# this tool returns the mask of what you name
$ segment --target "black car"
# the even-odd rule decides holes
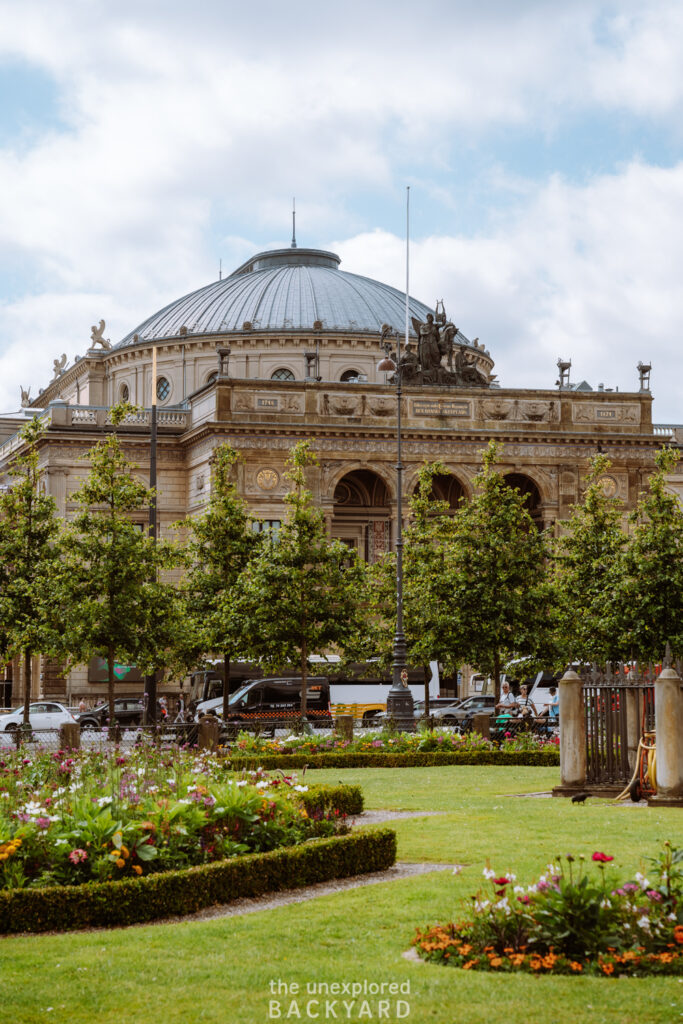
[[[301,679],[294,677],[260,679],[249,682],[229,697],[229,712],[224,724],[228,731],[233,734],[241,730],[272,730],[296,720],[301,714]],[[327,726],[331,725],[329,680],[325,677],[311,676],[307,681],[306,716],[311,725]],[[222,698],[216,698],[198,704],[197,712],[212,713],[222,715]]]
[[[142,698],[117,698],[114,703],[114,716],[117,724],[124,727],[128,726],[133,727],[141,725],[143,721],[144,711],[144,704]],[[74,715],[82,730],[99,729],[109,724],[109,704],[106,702],[92,709]],[[157,720],[161,720],[160,708],[157,704]]]

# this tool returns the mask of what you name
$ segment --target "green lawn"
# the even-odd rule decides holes
[[[255,1024],[279,1018],[269,1015],[269,999],[281,1000],[281,1020],[379,1020],[457,1024],[548,1024],[649,1023],[683,1021],[683,979],[628,979],[540,978],[472,974],[403,960],[415,928],[457,915],[459,902],[477,890],[487,857],[497,867],[530,881],[556,853],[605,851],[616,856],[618,864],[631,872],[666,838],[683,842],[683,811],[634,808],[595,800],[578,807],[565,800],[519,798],[513,794],[551,789],[558,776],[558,769],[475,767],[456,767],[425,769],[336,769],[311,773],[306,781],[348,781],[362,784],[368,809],[439,810],[445,815],[392,822],[399,836],[399,859],[466,863],[460,877],[445,872],[348,891],[301,904],[230,919],[52,936],[0,939],[0,1003],[12,1024],[39,1021],[109,1024],[131,1022]],[[306,1016],[306,984],[365,981],[410,984],[410,993],[399,996],[409,1007],[405,1016],[378,1017],[378,996],[369,996],[370,1016],[360,1016],[362,996],[348,1014],[337,995],[336,1018],[325,1014],[324,998]],[[298,984],[305,995],[297,994],[300,1017],[287,1015],[291,998],[270,994],[269,984],[279,981]]]

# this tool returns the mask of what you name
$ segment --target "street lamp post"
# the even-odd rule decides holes
[[[401,420],[402,390],[401,386],[400,337],[390,326],[384,325],[382,332],[382,340],[385,344],[385,355],[378,365],[378,371],[388,373],[393,371],[395,375],[397,403],[397,524],[396,555],[396,628],[393,645],[392,684],[387,697],[387,713],[404,731],[413,731],[415,727],[413,695],[408,686],[407,652],[403,621],[403,528],[402,505],[403,476]],[[392,336],[396,338],[396,362],[390,357],[390,345],[385,340]]]
[[[157,476],[157,390],[156,372],[157,364],[157,351],[155,345],[152,350],[152,372],[150,458],[150,488],[152,492],[149,509],[149,534],[155,544],[157,537],[157,500],[156,496]],[[144,720],[147,725],[156,725],[157,700],[156,673],[151,673],[145,677],[144,710]]]

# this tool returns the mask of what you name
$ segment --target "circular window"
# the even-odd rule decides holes
[[[284,368],[279,368],[272,373],[271,378],[273,380],[295,380],[294,374],[291,370]]]
[[[361,375],[361,371],[351,369],[346,371],[341,375],[340,380],[342,382],[346,382],[350,381],[355,380]]]
[[[157,397],[160,401],[164,401],[169,397],[171,390],[171,386],[167,378],[161,377],[157,379],[156,391]]]
[[[128,402],[130,397],[130,393],[128,384],[123,383],[120,388],[120,400],[123,402]]]

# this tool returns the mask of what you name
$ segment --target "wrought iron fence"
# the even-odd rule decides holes
[[[586,783],[596,785],[626,785],[631,779],[639,740],[646,733],[654,731],[654,683],[660,666],[650,665],[645,667],[620,665],[614,672],[609,665],[604,671],[594,666],[581,670],[586,733]]]

